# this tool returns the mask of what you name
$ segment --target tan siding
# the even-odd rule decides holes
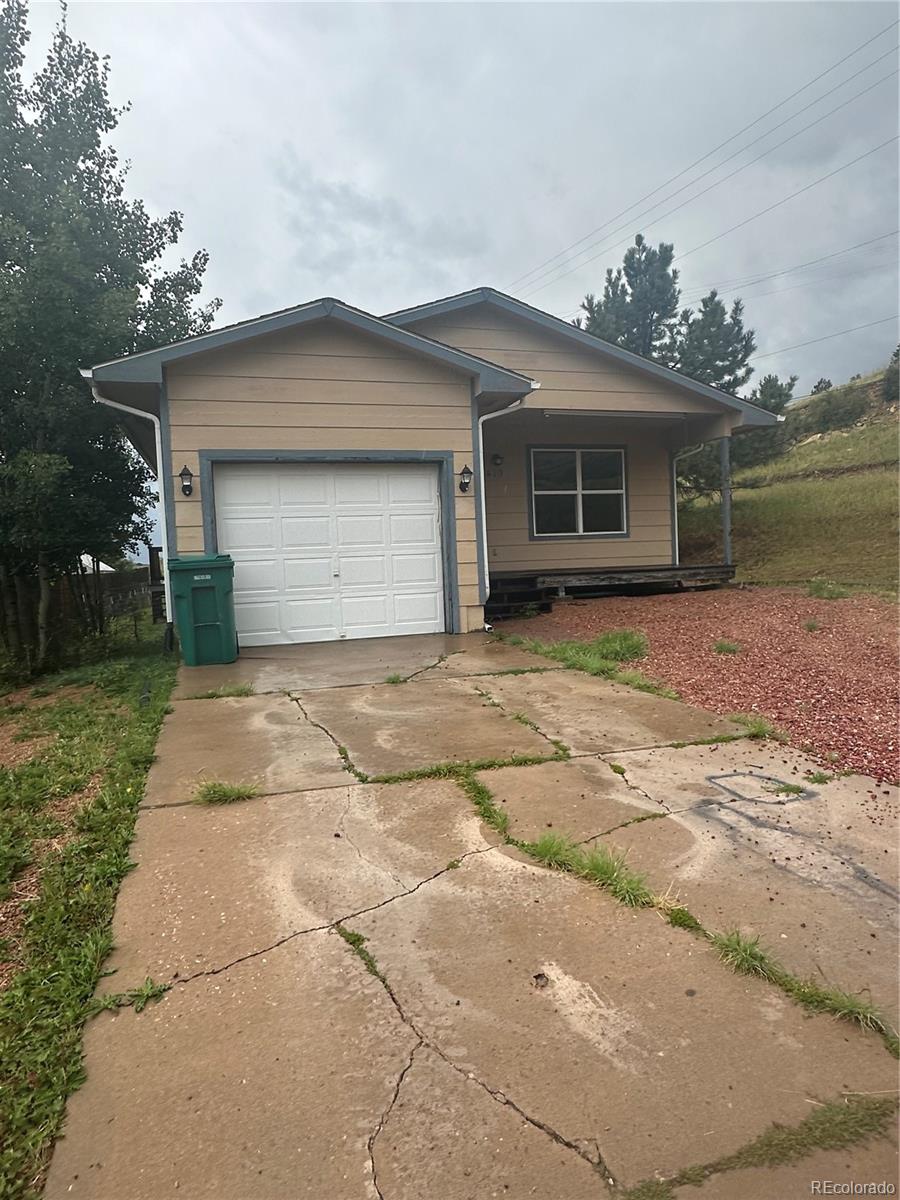
[[[544,329],[525,320],[483,304],[468,309],[416,323],[415,331],[466,350],[531,376],[541,383],[541,390],[528,398],[527,406],[537,408],[581,408],[618,411],[639,410],[649,412],[720,413],[721,406],[668,383],[657,381],[604,357],[601,349],[595,353],[575,345],[563,336]]]
[[[367,336],[327,322],[199,356],[168,369],[167,382],[178,553],[203,551],[202,508],[198,450],[453,451],[455,472],[475,461],[471,430],[471,387],[467,376]],[[460,604],[468,624],[482,611],[478,606],[476,532],[474,495],[456,495],[455,507],[458,561],[460,565]],[[194,473],[194,495],[182,500],[178,474],[184,464]]]
[[[561,416],[553,418],[527,412],[502,418],[485,426],[486,496],[490,571],[564,570],[624,566],[664,565],[672,562],[669,462],[664,430],[648,422],[642,424]],[[527,460],[529,447],[554,445],[625,446],[629,536],[603,538],[531,539],[529,532],[530,495]],[[497,452],[504,457],[501,467],[491,465],[491,456]]]

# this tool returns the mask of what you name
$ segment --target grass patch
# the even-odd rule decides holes
[[[207,781],[199,786],[196,790],[193,797],[193,802],[202,805],[222,805],[234,803],[251,799],[259,795],[259,788],[252,784],[230,784],[219,781]]]
[[[155,982],[149,976],[143,984],[139,987],[123,993],[108,994],[95,998],[89,1006],[89,1015],[95,1015],[102,1011],[113,1010],[125,1007],[133,1007],[137,1013],[142,1012],[149,1002],[159,1000],[169,989],[170,985]]]
[[[721,960],[738,973],[758,976],[776,983],[784,974],[783,970],[760,944],[759,937],[748,937],[735,930],[727,933],[710,934],[710,942],[717,951]]]
[[[562,870],[579,872],[582,864],[582,853],[571,838],[563,834],[545,833],[535,843],[523,843],[523,847],[532,858],[546,866]]]
[[[616,763],[610,763],[609,765],[612,772],[620,776],[624,777],[626,774],[626,768],[620,764]]]
[[[490,790],[478,780],[473,770],[462,770],[455,775],[456,781],[472,803],[482,820],[505,838],[509,837],[509,820],[508,813],[497,805]]]
[[[0,809],[6,822],[12,816],[19,821],[29,862],[37,852],[34,841],[53,821],[46,808],[85,793],[81,806],[73,815],[69,839],[41,859],[40,893],[26,910],[19,953],[22,966],[0,997],[0,1122],[4,1139],[0,1155],[0,1193],[8,1200],[22,1200],[36,1194],[69,1096],[84,1080],[80,1034],[111,943],[110,926],[119,883],[130,868],[129,851],[139,801],[174,677],[175,660],[161,653],[159,631],[141,630],[144,639],[110,660],[62,673],[54,682],[90,687],[88,694],[67,696],[26,714],[28,729],[56,735],[36,759],[17,769],[0,769]]]
[[[820,623],[813,619],[809,619],[804,624],[804,629],[808,632],[817,632],[821,627]]]
[[[787,736],[781,732],[766,718],[760,714],[753,713],[749,714],[734,714],[729,718],[743,727],[745,731],[744,736],[757,740],[770,739],[785,741]]]
[[[392,674],[385,678],[385,683],[391,685],[398,685],[403,684],[408,681],[405,677],[399,674]]]
[[[194,694],[186,698],[197,700],[212,700],[221,698],[240,697],[249,697],[255,694],[253,686],[247,682],[243,684],[224,684],[216,688],[207,691]]]
[[[780,783],[769,789],[774,795],[801,795],[805,793],[806,789],[800,785],[791,783]]]
[[[740,645],[736,642],[728,640],[719,640],[714,643],[713,648],[716,653],[724,655],[737,655],[741,649]]]
[[[808,783],[815,785],[824,785],[830,782],[835,777],[821,771],[815,771],[806,773],[805,778]]]
[[[812,478],[735,492],[733,504],[733,538],[738,580],[803,585],[821,575],[839,585],[896,591],[898,574],[896,531],[898,520],[898,501],[895,474],[881,468],[834,478]],[[699,502],[679,509],[679,528],[683,561],[688,565],[712,561],[719,552],[720,524],[718,505]]]
[[[705,934],[703,927],[699,921],[688,909],[681,905],[675,904],[666,910],[665,914],[667,922],[674,927],[685,929],[694,933]]]
[[[570,669],[576,670],[670,699],[679,699],[675,691],[635,670],[620,668],[621,661],[630,661],[631,657],[643,657],[648,650],[645,635],[632,631],[620,631],[602,635],[590,642],[568,640],[546,643],[533,639],[525,639],[515,635],[497,635],[510,644],[521,646],[528,651],[551,659]],[[630,656],[625,658],[612,658],[610,654],[621,654]],[[636,653],[639,645],[643,648],[640,654]]]
[[[834,600],[846,598],[852,593],[846,588],[821,579],[813,579],[808,583],[807,594],[811,597],[826,600]]]
[[[352,774],[359,782],[369,782],[369,776],[356,768],[351,759],[348,751],[346,747],[342,745],[337,745],[337,751],[342,761],[345,770]],[[392,782],[395,781],[386,777],[380,782]]]
[[[655,903],[655,897],[648,887],[644,876],[628,867],[623,853],[613,851],[603,845],[596,845],[584,855],[580,867],[580,874],[585,878],[608,891],[621,903],[629,907],[652,907]]]
[[[794,1126],[772,1125],[758,1137],[732,1154],[682,1171],[667,1180],[648,1180],[625,1192],[622,1200],[674,1200],[678,1188],[688,1186],[700,1187],[711,1176],[742,1169],[784,1166],[800,1161],[819,1150],[839,1150],[889,1134],[895,1124],[898,1105],[896,1097],[871,1097],[850,1094],[839,1100],[817,1106],[802,1122]]]
[[[386,986],[386,980],[379,968],[376,961],[372,955],[366,948],[367,939],[361,933],[352,930],[340,924],[334,926],[336,931],[356,955],[364,964],[368,972]]]

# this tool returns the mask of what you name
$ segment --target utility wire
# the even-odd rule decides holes
[[[755,158],[740,166],[665,212],[651,218],[651,222],[658,222],[687,206],[750,167],[804,133],[899,72],[895,69],[864,89],[793,133],[778,143],[768,148]],[[540,282],[540,278],[533,282],[538,286],[530,287],[523,293],[525,297],[531,295],[592,262],[612,250],[631,240],[631,233],[627,237],[614,244],[603,247],[596,255],[577,263],[572,260],[559,264],[559,267],[567,266],[569,261],[574,263],[569,270]],[[650,208],[637,215],[622,226],[612,231],[612,235],[633,224],[652,211],[658,205],[654,204]],[[594,243],[574,257],[587,252],[599,243]],[[678,193],[673,193],[665,199],[672,199]],[[551,268],[549,275],[560,268]],[[701,176],[692,182],[699,182]]]
[[[823,176],[815,180],[762,210],[746,218],[737,224],[718,234],[681,255],[676,257],[679,262],[688,256],[708,246],[795,198],[815,187],[898,140],[898,135],[894,135],[883,142]]]
[[[847,247],[794,266],[766,274],[734,278],[707,285],[696,285],[683,291],[683,295],[687,293],[705,295],[712,289],[754,286],[759,283],[815,265],[857,249],[863,248],[891,237],[897,236],[900,230],[895,230]]]
[[[898,319],[898,313],[892,316],[864,324],[800,343],[785,347],[778,350],[750,356],[750,361],[779,355],[788,351],[827,341],[858,331],[874,327]]]
[[[896,26],[899,22],[895,20],[795,91],[664,182],[644,195],[617,214],[584,236],[511,282],[506,289],[510,291],[518,284],[533,275],[540,273],[544,267],[562,257],[655,194],[679,179],[700,164],[795,98]],[[887,55],[882,55],[819,98],[813,105]]]

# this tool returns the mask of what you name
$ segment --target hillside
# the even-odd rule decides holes
[[[850,585],[896,589],[898,574],[898,421],[896,404],[886,402],[881,373],[810,398],[790,408],[783,428],[783,451],[769,462],[734,474],[733,537],[738,580],[761,582],[805,582],[815,577]],[[679,519],[682,562],[714,562],[721,557],[718,503],[699,501],[680,509]]]

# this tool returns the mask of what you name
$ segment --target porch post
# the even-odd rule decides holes
[[[726,565],[732,565],[733,561],[732,542],[732,498],[730,448],[730,437],[722,437],[719,442],[720,477],[721,495],[721,518],[724,561]]]

